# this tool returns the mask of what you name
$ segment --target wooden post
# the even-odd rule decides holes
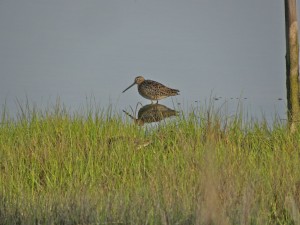
[[[286,80],[287,92],[288,114],[288,119],[290,126],[291,130],[294,131],[297,120],[299,122],[300,117],[299,96],[299,54],[298,35],[297,12],[296,4],[296,0],[285,0],[285,22],[286,30],[285,28],[286,34]]]

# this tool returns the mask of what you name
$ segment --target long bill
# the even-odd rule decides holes
[[[135,82],[132,84],[121,93],[123,93],[133,86],[134,84],[135,86]]]

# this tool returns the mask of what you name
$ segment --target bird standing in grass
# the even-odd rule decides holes
[[[139,76],[135,78],[134,83],[124,90],[123,93],[136,84],[138,85],[138,91],[140,95],[147,99],[151,100],[151,103],[156,100],[158,104],[158,100],[164,99],[165,98],[171,96],[179,95],[179,90],[170,88],[158,82],[150,80],[145,80],[143,76]]]

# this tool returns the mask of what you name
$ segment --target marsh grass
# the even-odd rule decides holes
[[[137,126],[109,108],[105,110],[92,108],[80,113],[71,113],[62,105],[58,103],[48,110],[40,111],[34,107],[20,106],[20,112],[16,118],[10,118],[8,112],[4,110],[0,128],[0,224],[187,224],[299,224],[300,190],[300,129],[292,135],[284,125],[276,120],[271,127],[265,122],[245,122],[241,113],[228,117],[212,107],[194,110],[188,115],[182,116],[149,130]]]

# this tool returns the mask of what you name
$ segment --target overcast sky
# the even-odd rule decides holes
[[[135,104],[139,101],[146,105],[149,101],[139,96],[135,87],[122,94],[123,90],[133,82],[134,77],[141,75],[148,79],[156,80],[181,91],[181,95],[174,100],[188,104],[198,100],[204,101],[212,94],[227,99],[244,96],[253,108],[268,112],[276,110],[284,113],[285,101],[278,102],[277,98],[285,98],[285,53],[284,0],[129,0],[0,0],[0,103],[14,106],[16,98],[23,99],[26,95],[29,100],[42,105],[55,100],[58,96],[70,107],[84,105],[86,97],[93,95],[98,103],[106,105],[109,101],[120,105],[120,108]],[[161,102],[170,105],[171,99],[167,99]]]

